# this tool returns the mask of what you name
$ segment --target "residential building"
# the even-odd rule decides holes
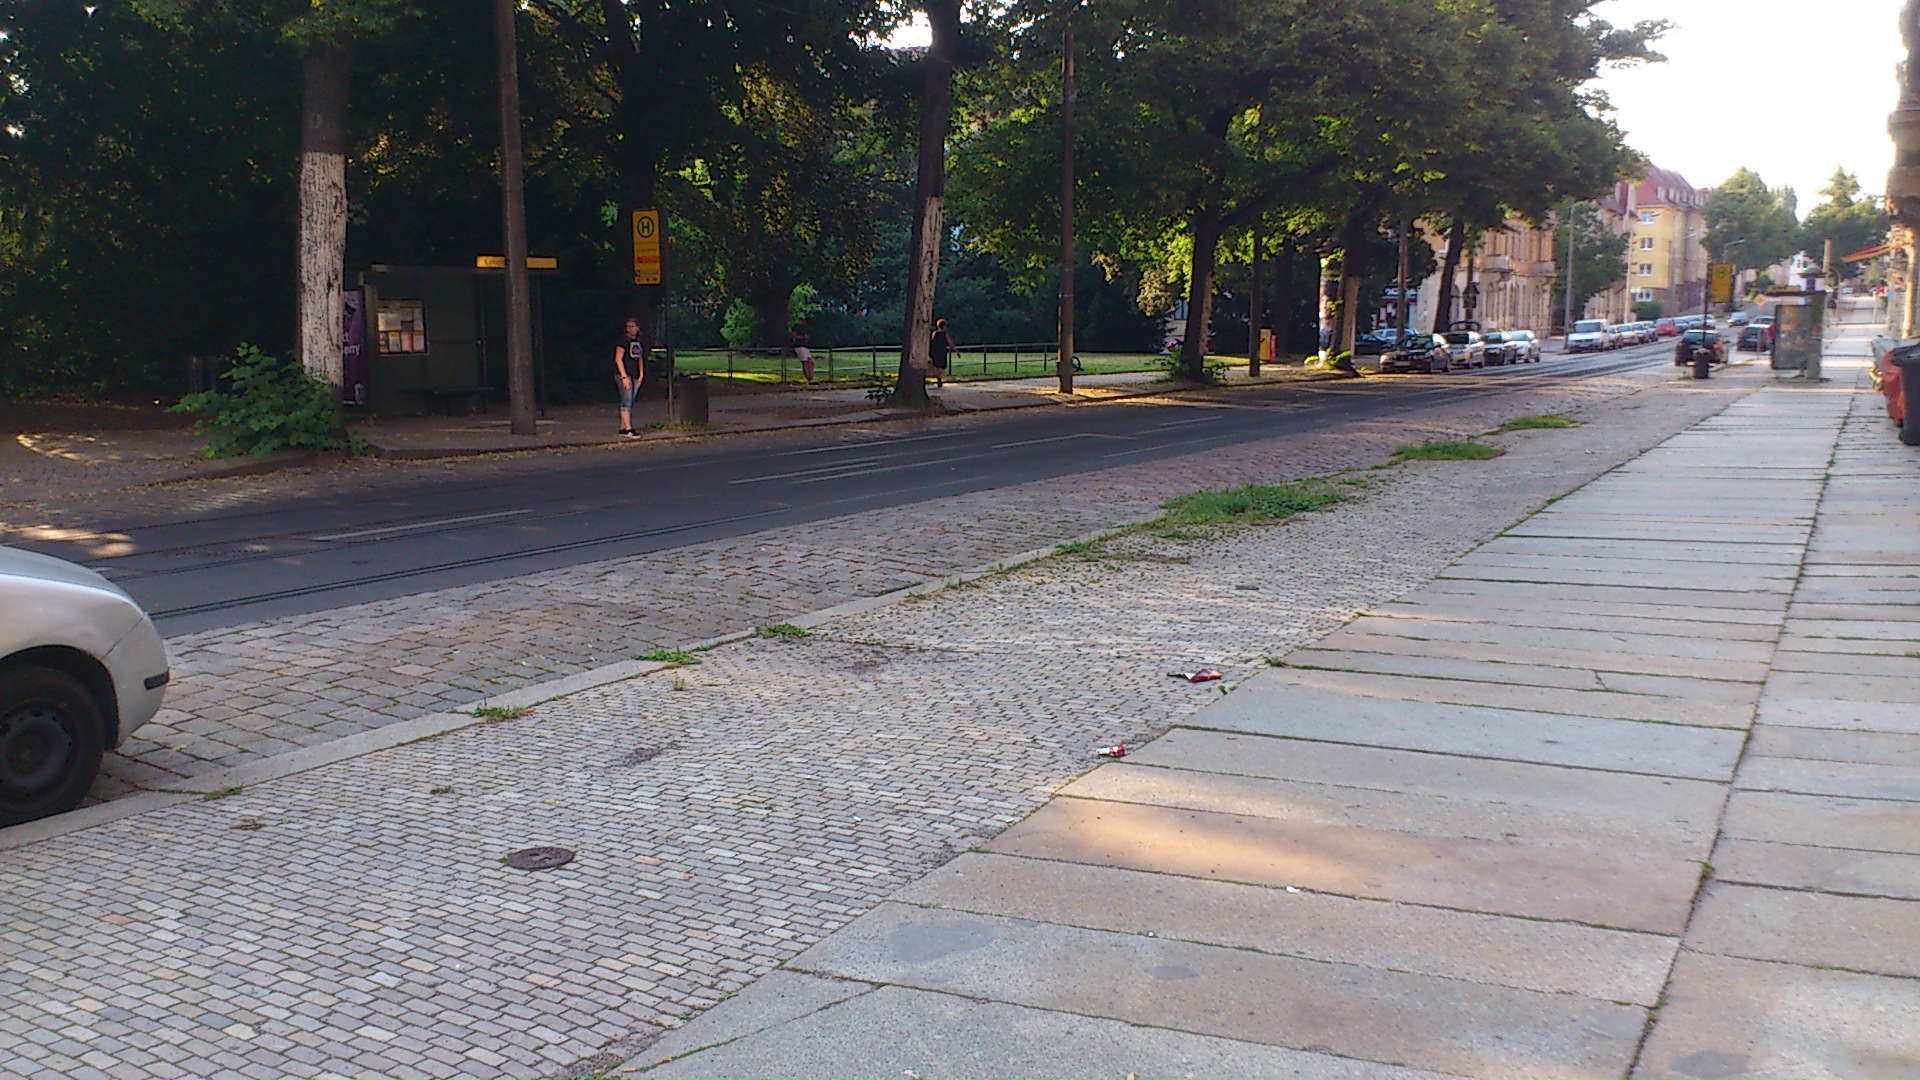
[[[1519,218],[1510,218],[1501,228],[1482,233],[1461,256],[1455,273],[1452,303],[1448,318],[1436,325],[1434,306],[1440,294],[1438,270],[1418,286],[1410,325],[1423,329],[1463,320],[1477,321],[1486,330],[1530,329],[1544,336],[1555,322],[1553,228],[1534,226]],[[1426,237],[1442,267],[1446,264],[1446,236],[1428,227]]]
[[[1629,239],[1625,288],[1627,303],[1619,309],[1610,309],[1607,317],[1631,318],[1634,303],[1651,302],[1659,304],[1663,316],[1699,309],[1705,297],[1709,258],[1702,242],[1706,231],[1705,206],[1711,189],[1695,188],[1678,172],[1654,166],[1644,180],[1620,182],[1612,202],[1622,216]]]

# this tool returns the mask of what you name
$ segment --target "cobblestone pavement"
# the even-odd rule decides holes
[[[430,713],[463,709],[479,699],[666,646],[674,647],[933,580],[1147,515],[1166,497],[1257,478],[1293,479],[1375,464],[1408,440],[1476,433],[1518,414],[1578,410],[1671,380],[1667,369],[1584,379],[1530,379],[1524,391],[1439,407],[1419,420],[1357,423],[1326,432],[1267,440],[1209,453],[863,513],[635,558],[616,560],[177,637],[168,642],[176,678],[165,710],[109,759],[95,798],[111,798]]]
[[[182,803],[5,852],[0,868],[0,1076],[580,1075],[626,1056],[855,917],[920,873],[1000,831],[1090,764],[1094,746],[1151,737],[1220,692],[1166,678],[1167,671],[1210,662],[1239,678],[1268,654],[1334,629],[1354,612],[1414,586],[1514,520],[1730,401],[1759,381],[1751,368],[1703,387],[1668,381],[1602,408],[1632,386],[1589,392],[1586,428],[1498,437],[1514,451],[1494,461],[1425,463],[1372,473],[1356,501],[1213,541],[1118,541],[1106,559],[1054,558],[931,597],[842,619],[795,643],[756,638],[706,653],[702,663],[561,698],[514,720],[483,724],[203,801]],[[1375,430],[1360,441],[1262,447],[1103,478],[1084,503],[1141,507],[1172,491],[1317,471],[1406,434]],[[579,858],[560,869],[526,874],[503,866],[505,853],[539,843],[567,845]],[[842,522],[826,536],[863,553],[887,537]],[[1063,485],[1018,495],[1043,522]],[[425,660],[411,682],[458,680]],[[377,656],[386,629],[351,635]],[[1457,431],[1488,424],[1484,415],[1448,417]],[[1088,509],[1074,530],[1106,520]],[[1499,407],[1540,412],[1539,399]]]

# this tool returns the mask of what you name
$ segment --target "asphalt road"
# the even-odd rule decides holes
[[[382,487],[362,499],[298,497],[175,520],[142,520],[136,510],[100,529],[129,537],[126,554],[92,558],[78,544],[42,543],[29,546],[91,565],[114,580],[146,608],[163,634],[172,635],[632,555],[862,511],[1212,449],[1246,441],[1419,413],[1438,402],[1672,361],[1670,342],[1580,357],[1552,357],[1533,365],[1233,392],[1231,401],[1119,407],[1020,410],[964,420],[822,429],[571,456],[510,481],[453,480],[414,487]]]

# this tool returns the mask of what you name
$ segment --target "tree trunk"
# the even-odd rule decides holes
[[[1287,362],[1290,352],[1290,328],[1296,276],[1297,248],[1294,234],[1289,230],[1284,238],[1276,286],[1275,352],[1278,362]]]
[[[1205,381],[1206,338],[1210,325],[1214,274],[1220,230],[1219,213],[1211,204],[1196,211],[1193,221],[1193,250],[1189,276],[1188,310],[1182,346],[1181,375],[1195,381]]]
[[[1357,304],[1361,281],[1359,249],[1366,240],[1365,226],[1362,218],[1356,217],[1349,220],[1343,236],[1338,295],[1339,310],[1330,351],[1334,357],[1352,353],[1357,323]]]
[[[345,162],[350,53],[343,42],[326,48],[302,60],[303,94],[300,151],[297,322],[298,360],[307,372],[335,388],[336,402],[343,382],[343,284],[347,221]]]
[[[1454,276],[1458,269],[1461,254],[1465,244],[1466,225],[1463,218],[1457,218],[1450,226],[1447,236],[1447,250],[1439,279],[1431,333],[1444,333],[1452,319],[1452,307],[1454,295]]]
[[[932,41],[925,58],[925,80],[921,96],[915,198],[901,359],[893,397],[894,404],[918,408],[929,404],[926,382],[940,252],[944,239],[945,144],[950,124],[952,67],[959,33],[960,0],[923,0],[932,31]]]
[[[783,277],[770,279],[763,284],[749,290],[747,299],[754,312],[753,343],[759,347],[782,348],[788,343],[790,304],[796,283]]]

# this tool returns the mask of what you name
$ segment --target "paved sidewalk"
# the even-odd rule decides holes
[[[798,643],[755,639],[703,653],[700,665],[629,678],[545,702],[518,719],[460,722],[386,748],[289,775],[263,770],[241,785],[60,834],[0,845],[0,1076],[586,1075],[607,1069],[765,976],[958,855],[989,843],[1085,770],[1093,748],[1120,738],[1136,744],[1190,718],[1220,692],[1166,678],[1165,671],[1212,664],[1240,684],[1277,657],[1420,585],[1502,529],[1753,391],[1765,374],[1749,367],[1703,386],[1664,378],[1605,389],[1563,387],[1501,408],[1584,402],[1585,428],[1494,436],[1510,453],[1493,461],[1424,463],[1367,473],[1355,499],[1331,510],[1209,541],[1128,537],[1097,558],[1057,557],[962,588],[837,619]],[[1279,479],[1320,453],[1342,461],[1407,431],[1373,430],[1345,439],[1201,456],[1139,482],[1194,487]],[[1332,1071],[1383,1072],[1324,1053],[1197,1036],[1194,1070],[1252,1074],[1288,1054]],[[1074,1047],[1139,1046],[1179,1054],[1179,1037],[1067,1015]],[[578,857],[558,870],[524,873],[502,865],[504,854],[537,843],[569,846]],[[1088,1071],[1065,1057],[1032,1071]],[[1154,986],[1184,983],[1170,960]],[[1118,486],[1086,496],[1114,502]]]
[[[1573,493],[1454,562],[1432,583],[1373,610],[1249,680],[1128,758],[1086,773],[1013,828],[914,883],[739,996],[661,1040],[632,1062],[648,1075],[1072,1075],[1911,1076],[1920,1071],[1920,590],[1920,459],[1891,438],[1864,381],[1857,332],[1841,336],[1826,362],[1833,384],[1770,386]]]

